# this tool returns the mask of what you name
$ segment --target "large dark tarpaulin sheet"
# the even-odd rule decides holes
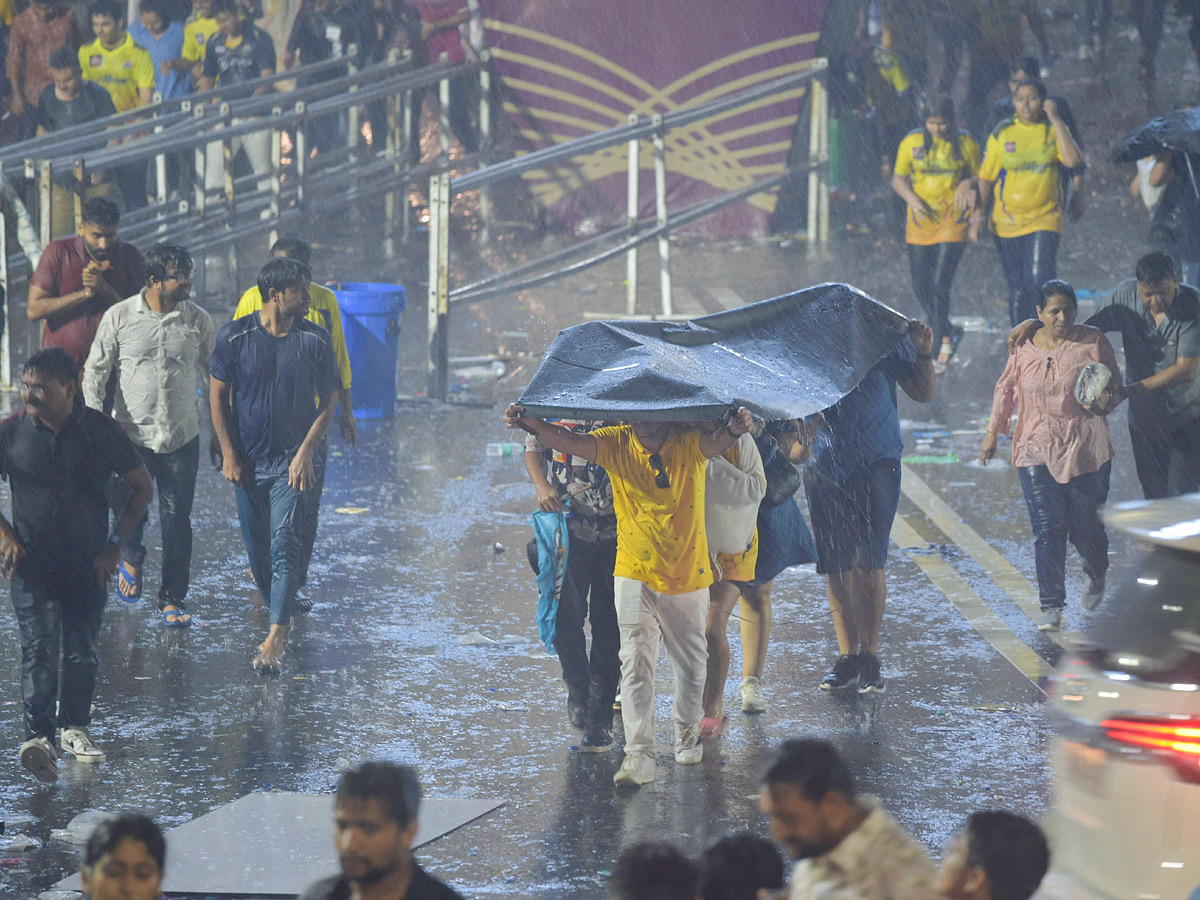
[[[1151,120],[1117,142],[1110,153],[1113,163],[1135,162],[1140,159],[1171,151],[1187,153],[1193,156],[1200,156],[1200,108],[1189,108],[1175,111]]]
[[[678,323],[621,320],[590,322],[566,329],[560,333],[519,401],[530,414],[545,417],[574,417],[614,421],[693,420],[719,417],[732,407],[743,406],[768,419],[801,418],[826,409],[850,392],[907,331],[907,318],[855,288],[842,283],[827,283],[725,312]]]

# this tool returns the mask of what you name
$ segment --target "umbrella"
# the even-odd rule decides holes
[[[541,417],[570,417],[616,421],[662,420],[691,421],[719,417],[732,407],[744,406],[766,419],[802,418],[828,408],[850,392],[877,362],[907,333],[907,318],[847,284],[828,283],[682,323],[613,320],[584,323],[561,331],[519,401],[530,414]]]
[[[1111,158],[1114,163],[1135,162],[1139,159],[1170,151],[1200,155],[1200,107],[1179,110],[1157,117],[1134,131],[1116,143],[1111,152]]]

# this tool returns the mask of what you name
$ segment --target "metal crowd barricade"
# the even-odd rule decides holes
[[[828,244],[829,197],[827,176],[828,150],[828,97],[825,81],[828,65],[826,59],[816,59],[803,71],[713,100],[644,118],[631,114],[628,124],[536,150],[525,155],[492,164],[452,179],[448,171],[435,172],[430,179],[430,203],[427,313],[428,323],[428,397],[442,401],[447,400],[449,367],[448,329],[451,305],[480,300],[543,284],[625,254],[627,279],[626,314],[637,315],[637,247],[653,239],[658,243],[661,318],[673,316],[669,235],[672,230],[761,192],[772,189],[801,172],[808,172],[807,242],[810,252]],[[502,180],[621,144],[627,145],[627,207],[625,224],[546,256],[453,290],[449,288],[449,233],[451,197],[478,188],[483,211],[488,187]],[[668,211],[666,197],[666,133],[800,86],[808,85],[809,151],[807,163],[680,210]],[[648,138],[652,141],[655,184],[655,217],[644,222],[639,219],[640,142]],[[620,243],[600,253],[570,262],[581,254],[614,242]]]
[[[34,185],[32,211],[39,219],[44,244],[57,232],[73,232],[93,172],[113,170],[125,165],[146,165],[154,176],[149,205],[122,214],[121,238],[140,245],[167,240],[183,244],[195,253],[228,249],[230,278],[237,280],[237,248],[253,237],[266,234],[268,246],[291,221],[338,208],[357,198],[382,198],[386,219],[385,253],[394,254],[396,233],[408,237],[407,191],[448,164],[445,158],[409,166],[410,141],[419,139],[409,128],[413,93],[440,86],[443,97],[450,79],[463,73],[486,79],[476,64],[440,62],[414,70],[410,54],[394,53],[386,60],[361,67],[354,47],[346,56],[277,73],[269,77],[148,106],[16,144],[0,150],[0,169],[29,177]],[[234,140],[266,131],[270,134],[270,171],[234,178]],[[332,145],[312,156],[312,127],[315,119],[344,115],[348,126]],[[370,156],[363,155],[358,108],[383,103],[386,134],[372,135]],[[74,194],[73,222],[53,223],[54,182],[69,178]],[[191,189],[174,197],[167,179],[166,158],[176,155],[192,173]],[[222,185],[207,189],[205,177],[209,145],[220,145]],[[275,90],[282,81],[328,77],[292,91]],[[12,386],[11,367],[2,366],[0,387]],[[0,268],[6,288],[11,265]],[[285,151],[285,137],[292,142],[290,156]],[[0,361],[7,342],[0,342]]]

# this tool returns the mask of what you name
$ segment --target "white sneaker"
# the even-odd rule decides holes
[[[39,737],[24,742],[19,749],[19,758],[23,767],[36,777],[40,781],[47,783],[54,783],[57,778],[57,754],[51,742],[46,737]]]
[[[703,758],[703,746],[700,740],[699,729],[695,724],[682,730],[677,737],[675,745],[675,759],[678,764],[691,765],[700,763]]]
[[[656,776],[656,766],[653,754],[635,753],[626,754],[621,766],[614,776],[614,784],[621,785],[640,786],[654,781]]]
[[[97,763],[106,761],[106,754],[94,744],[85,728],[79,727],[68,727],[61,730],[59,740],[60,748],[65,752],[72,754],[78,762],[91,763]]]
[[[757,714],[764,713],[769,709],[764,697],[760,681],[756,676],[744,677],[739,690],[743,712],[747,714]]]

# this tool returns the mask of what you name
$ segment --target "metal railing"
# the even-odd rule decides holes
[[[629,123],[483,167],[453,179],[448,171],[431,175],[429,191],[430,204],[427,311],[428,325],[428,397],[443,401],[449,396],[449,318],[452,305],[481,300],[544,284],[626,254],[626,315],[636,316],[638,284],[637,247],[652,240],[658,241],[660,318],[673,318],[669,232],[808,172],[807,237],[810,251],[829,242],[828,142],[828,97],[825,83],[827,60],[815,58],[805,70],[724,97],[648,117],[629,116]],[[450,258],[450,198],[470,190],[479,190],[483,217],[491,185],[536,170],[548,169],[574,158],[624,144],[627,148],[627,196],[625,224],[538,259],[453,289],[449,286]],[[666,193],[667,172],[666,135],[672,131],[800,86],[808,85],[808,160],[803,164],[676,211],[668,211]],[[640,144],[647,138],[653,142],[655,217],[640,220]]]
[[[360,67],[356,47],[343,57],[283,71],[268,77],[166,101],[159,98],[147,106],[15,144],[0,150],[0,166],[7,174],[26,176],[32,183],[29,206],[38,223],[43,246],[58,235],[73,234],[94,173],[111,180],[122,167],[136,167],[150,174],[148,205],[122,214],[121,238],[139,245],[166,240],[183,244],[196,253],[222,248],[228,251],[228,277],[237,282],[237,247],[265,233],[264,255],[281,230],[302,219],[345,207],[351,199],[381,199],[386,224],[382,242],[385,256],[394,256],[396,241],[409,238],[408,189],[448,165],[449,127],[446,109],[450,79],[470,73],[481,84],[481,121],[489,118],[487,56],[479,64],[438,62],[415,69],[408,53]],[[414,93],[436,91],[442,100],[442,157],[411,166]],[[270,166],[247,177],[235,177],[234,166],[238,140],[265,132],[270,138]],[[360,123],[364,107],[385,130],[366,143]],[[5,341],[0,342],[0,386],[9,387],[13,380]],[[197,266],[198,294],[206,291],[204,266]],[[282,83],[298,78],[303,87],[278,91]],[[63,214],[70,208],[67,220],[53,221],[56,204]],[[3,266],[0,275],[7,289],[11,266]],[[315,155],[311,152],[321,124],[321,144]],[[170,168],[178,169],[178,180],[170,178]]]

